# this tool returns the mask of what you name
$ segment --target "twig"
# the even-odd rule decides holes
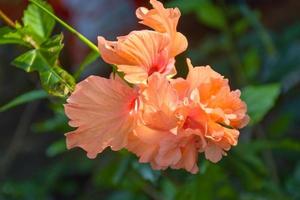
[[[14,159],[18,153],[22,143],[24,141],[24,137],[26,134],[31,121],[38,107],[39,102],[37,101],[31,103],[27,105],[23,113],[22,114],[19,122],[16,129],[10,144],[0,163],[0,180],[4,177],[11,163]]]
[[[0,19],[1,17],[3,21],[8,25],[14,28],[16,27],[15,23],[0,9]]]

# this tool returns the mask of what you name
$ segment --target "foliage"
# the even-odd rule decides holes
[[[0,111],[2,112],[19,105],[22,104],[33,101],[34,100],[45,98],[48,96],[46,92],[43,90],[35,90],[28,92],[21,95],[17,97],[5,105],[4,104],[1,108],[0,106]]]
[[[200,172],[196,175],[191,175],[186,172],[177,170],[155,171],[149,165],[138,163],[137,159],[125,151],[113,154],[108,150],[95,160],[88,160],[81,150],[66,151],[63,133],[70,131],[62,105],[67,97],[74,89],[75,83],[90,64],[100,56],[93,51],[84,59],[78,69],[73,74],[64,70],[58,58],[63,50],[63,34],[53,34],[55,19],[31,2],[25,12],[21,23],[16,23],[14,28],[0,27],[0,45],[11,44],[21,46],[26,50],[11,63],[26,72],[37,72],[40,79],[36,87],[42,86],[43,90],[32,87],[32,90],[17,97],[0,108],[1,112],[31,101],[48,98],[47,109],[51,111],[51,117],[41,119],[31,126],[31,131],[53,139],[47,145],[43,153],[51,162],[39,169],[26,180],[10,177],[0,184],[0,199],[94,199],[101,196],[105,199],[180,199],[240,199],[245,200],[260,199],[291,200],[300,198],[300,165],[299,161],[300,149],[299,133],[300,115],[299,71],[300,61],[299,52],[300,24],[284,25],[283,31],[272,32],[264,27],[259,17],[259,13],[250,9],[246,3],[229,4],[224,1],[200,0],[172,0],[168,6],[178,6],[184,15],[196,19],[196,27],[210,31],[197,41],[192,41],[192,48],[183,56],[190,57],[198,64],[210,63],[216,70],[228,77],[233,88],[241,88],[242,97],[248,106],[248,111],[251,118],[251,125],[242,130],[239,142],[219,164],[211,164],[200,156],[199,160]],[[52,13],[51,7],[43,1],[36,1]],[[178,73],[185,73],[182,69],[178,69]]]
[[[63,46],[62,42],[63,38],[62,34],[51,37],[50,36],[53,30],[55,23],[54,19],[35,5],[31,3],[24,12],[23,25],[16,23],[15,25],[15,29],[11,29],[7,27],[1,28],[0,44],[16,43],[25,45],[31,49],[14,60],[13,64],[27,72],[37,71],[39,74],[42,86],[49,94],[60,97],[64,97],[74,90],[75,83],[75,79],[60,66],[58,59]],[[42,1],[39,1],[47,8],[52,9],[49,5]]]
[[[251,124],[257,124],[264,116],[274,105],[275,101],[279,94],[280,90],[280,85],[278,84],[263,84],[265,85],[257,86],[248,86],[243,89],[242,94],[242,99],[244,99],[248,107],[248,112],[251,119]]]

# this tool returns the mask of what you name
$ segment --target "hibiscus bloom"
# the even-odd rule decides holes
[[[142,23],[153,28],[155,31],[146,30],[134,31],[125,36],[119,37],[118,36],[117,41],[107,41],[104,37],[98,36],[98,47],[102,57],[106,63],[117,65],[117,71],[124,72],[125,76],[124,79],[133,84],[146,84],[147,79],[153,72],[158,72],[169,78],[173,77],[176,73],[174,57],[184,51],[187,47],[187,40],[182,34],[176,31],[177,25],[180,15],[179,9],[165,9],[161,3],[157,1],[150,1],[154,7],[151,11],[143,7],[137,9],[137,17],[142,19]]]
[[[157,73],[152,75],[149,79],[147,87],[143,90],[141,104],[143,108],[139,119],[140,123],[129,138],[128,149],[139,156],[141,162],[150,162],[153,168],[158,169],[165,169],[169,167],[177,169],[182,168],[193,173],[198,171],[197,161],[199,152],[204,152],[207,159],[213,162],[218,162],[227,151],[233,146],[237,144],[239,133],[237,129],[247,125],[249,117],[246,114],[246,104],[240,100],[240,91],[231,91],[227,80],[208,66],[204,67],[197,67],[193,68],[188,59],[188,63],[190,71],[186,80],[181,78],[169,81]]]
[[[87,151],[88,157],[93,158],[105,148],[110,147],[114,150],[126,148],[140,157],[140,162],[149,162],[154,169],[165,169],[169,167],[176,169],[182,168],[195,174],[198,170],[197,161],[199,152],[204,152],[207,159],[213,162],[218,162],[232,146],[237,144],[239,133],[238,129],[246,125],[249,119],[246,113],[246,104],[241,100],[239,90],[231,91],[227,80],[208,66],[204,67],[193,67],[188,60],[189,72],[187,79],[178,78],[170,80],[158,72],[153,73],[148,79],[147,84],[132,88],[127,85],[122,80],[113,78],[108,79],[92,76],[78,84],[74,92],[69,98],[65,107],[66,114],[70,119],[70,125],[78,129],[67,134],[67,148],[80,147]]]
[[[113,150],[119,150],[125,148],[134,153],[139,157],[140,162],[149,163],[155,169],[165,169],[169,167],[175,169],[184,169],[195,174],[198,170],[198,154],[204,152],[206,158],[213,162],[218,162],[229,149],[237,144],[240,129],[248,123],[249,119],[246,113],[246,105],[240,98],[240,90],[231,91],[227,80],[209,66],[199,67],[193,67],[189,59],[187,60],[189,71],[187,78],[170,79],[176,74],[174,57],[186,49],[187,43],[185,37],[176,30],[180,14],[178,9],[165,9],[161,3],[155,0],[149,0],[154,9],[149,9],[142,7],[135,12],[142,23],[154,29],[154,31],[148,30],[134,31],[126,36],[118,37],[116,41],[107,41],[102,37],[98,37],[98,46],[104,60],[108,63],[117,65],[117,69],[125,74],[124,79],[133,85],[129,86],[124,80],[112,76],[108,79],[96,76],[91,76],[77,84],[75,91],[68,99],[65,107],[65,111],[70,120],[69,125],[77,129],[67,134],[67,148],[80,147],[86,151],[89,158],[94,158],[106,148],[109,147]]]

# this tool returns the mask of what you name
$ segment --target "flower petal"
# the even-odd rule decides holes
[[[156,0],[150,0],[151,5],[152,3],[153,9],[148,9],[144,7],[141,7],[136,10],[136,16],[141,20],[140,23],[152,28],[157,31],[160,32],[164,33],[168,33],[172,39],[172,43],[170,45],[170,54],[174,57],[179,54],[186,50],[188,43],[186,37],[177,31],[177,27],[179,19],[181,15],[181,14],[178,8],[164,8],[163,4],[160,2]]]
[[[114,79],[107,79],[95,76],[91,76],[78,84],[73,94],[69,97],[65,106],[65,112],[70,120],[69,124],[78,129],[66,134],[67,140],[67,145],[68,149],[75,147],[82,147],[87,153],[88,157],[95,158],[98,153],[102,152],[105,148],[109,146],[114,150],[118,150],[124,147],[127,143],[127,136],[133,129],[135,120],[134,105],[137,94],[136,90],[128,86],[120,80]]]
[[[150,134],[148,133],[136,131],[134,133],[129,135],[128,143],[127,148],[130,151],[134,153],[139,157],[139,161],[143,163],[149,162],[153,162],[154,158],[157,153],[158,147],[156,144],[157,144],[157,141],[154,141],[158,138],[155,135],[151,138],[152,135],[148,135]],[[150,138],[152,140],[148,141],[143,140],[144,138],[140,138],[136,133],[141,133],[139,134],[144,135],[145,133],[146,137],[145,138]],[[146,128],[148,127],[143,127],[147,130],[150,130]],[[142,126],[140,130],[143,128]]]
[[[200,103],[205,107],[204,109],[210,116],[215,121],[223,123],[230,126],[234,128],[241,128],[249,122],[249,118],[247,114],[246,115],[247,108],[246,104],[240,99],[240,90],[231,91],[227,80],[208,66],[204,67],[193,67],[190,60],[188,58],[187,61],[189,68],[189,72],[187,77],[187,81],[189,84],[189,93],[192,93],[196,88],[199,92],[200,98]]]
[[[179,32],[176,32],[174,37],[173,38],[171,45],[171,50],[170,55],[175,57],[177,55],[183,52],[187,49],[188,45],[188,42],[185,36]]]
[[[107,41],[102,37],[98,37],[98,47],[103,59],[108,63],[118,65],[118,71],[125,72],[125,78],[128,82],[136,84],[145,83],[148,76],[154,72],[158,72],[167,75],[174,74],[174,59],[170,55],[167,48],[170,42],[170,37],[166,34],[160,33],[153,31],[144,30],[140,31],[132,31],[128,36],[119,37],[117,42],[113,42]]]
[[[211,67],[209,66],[193,67],[190,59],[187,59],[187,63],[189,68],[189,72],[187,78],[187,80],[190,84],[190,91],[191,91],[196,88],[201,84],[207,83],[211,81],[209,80],[212,78],[222,78],[222,76],[218,73],[211,69]]]
[[[223,152],[222,148],[218,147],[216,144],[212,143],[208,143],[207,147],[205,149],[205,158],[211,161],[211,162],[215,163],[219,162],[222,158],[223,153],[224,155],[224,150]]]
[[[164,8],[163,4],[160,2],[156,0],[150,0],[151,5],[152,3],[153,9],[150,10],[144,7],[141,7],[137,9],[136,14],[139,19],[142,20],[140,23],[150,27],[157,31],[162,32],[167,32],[171,33],[176,32],[177,25],[181,14],[178,8],[172,9],[174,8],[167,8],[169,9]]]
[[[176,91],[165,77],[158,73],[156,73],[149,77],[148,82],[147,88],[142,92],[143,112],[142,117],[145,124],[151,128],[168,131],[169,130],[175,128],[177,120],[174,114],[177,107],[178,100]]]

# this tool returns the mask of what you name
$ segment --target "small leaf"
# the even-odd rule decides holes
[[[40,74],[41,82],[43,86],[51,95],[61,97],[65,97],[73,91],[75,87],[75,81],[73,77],[67,72],[65,70],[58,66],[54,66],[49,70],[51,71],[46,71],[40,72]]]
[[[211,2],[211,0],[189,0],[185,1],[179,0],[174,0],[176,1],[171,1],[168,5],[168,7],[179,7],[180,11],[185,14],[190,13],[192,12],[196,14],[199,20],[200,21],[204,24],[208,26],[213,28],[222,29],[224,28],[226,23],[225,18],[225,16],[222,10]]]
[[[28,92],[21,95],[17,97],[8,103],[1,107],[0,108],[0,112],[1,112],[5,111],[9,109],[17,106],[23,104],[39,99],[46,98],[48,96],[46,92],[42,90],[35,90]]]
[[[12,28],[7,27],[3,27],[1,28],[0,29],[0,44],[18,44],[22,45],[27,46],[26,42],[23,41],[22,36],[19,31],[11,29]]]
[[[59,55],[63,47],[64,46],[62,42],[63,40],[63,35],[62,33],[54,36],[50,39],[44,42],[39,49],[42,53],[45,58],[46,58],[50,65],[55,65],[56,62],[59,57]]]
[[[64,97],[74,90],[75,85],[75,81],[73,77],[67,72],[57,65],[51,66],[48,60],[52,59],[47,59],[44,55],[41,50],[36,50],[31,50],[20,56],[16,58],[13,62],[13,64],[27,72],[31,72],[36,71],[39,73],[42,85],[46,91],[50,94],[55,96]]]
[[[67,96],[68,94],[72,92],[75,86],[75,79],[67,72],[60,67],[57,61],[58,61],[59,54],[63,47],[62,40],[64,35],[60,34],[53,37],[47,40],[41,44],[40,48],[31,50],[20,56],[16,58],[13,62],[13,64],[27,72],[31,72],[36,71],[39,73],[41,82],[44,89],[50,94],[54,96],[63,97]]]
[[[247,19],[243,18],[242,18],[238,20],[234,23],[234,24],[232,28],[233,28],[233,32],[237,35],[240,35],[246,32],[246,31],[249,27],[250,24],[249,23]]]
[[[188,14],[188,13],[196,11],[198,6],[200,2],[199,0],[190,0],[186,1],[178,0],[174,0],[167,4],[167,7],[178,7],[183,14]]]
[[[223,29],[225,26],[226,25],[225,16],[222,10],[218,7],[208,1],[199,4],[197,13],[196,13],[199,20],[204,24],[210,27],[218,29]]]
[[[258,50],[256,48],[252,48],[245,52],[243,61],[244,67],[245,72],[247,77],[251,79],[252,78],[254,78],[258,71],[260,67],[260,59]]]
[[[118,168],[116,172],[112,178],[113,183],[116,184],[120,183],[123,179],[124,176],[128,170],[130,165],[129,166],[131,159],[131,157],[129,156],[123,156],[118,165]]]
[[[268,85],[252,86],[248,86],[242,90],[242,98],[246,103],[248,107],[248,115],[249,113],[251,119],[250,124],[253,125],[261,121],[262,119],[265,115],[273,106],[276,100],[280,93],[280,85],[278,84],[266,84]]]
[[[47,39],[50,35],[53,29],[55,24],[55,20],[46,13],[33,4],[30,4],[24,12],[23,23],[25,27],[30,27],[31,31],[35,33],[41,37]],[[53,10],[50,5],[43,1],[39,1],[39,3],[43,4],[44,8],[45,7],[52,12],[53,12]]]
[[[57,141],[53,143],[47,148],[46,152],[47,156],[52,157],[53,157],[66,151],[66,145],[65,140],[60,140],[58,141]]]

